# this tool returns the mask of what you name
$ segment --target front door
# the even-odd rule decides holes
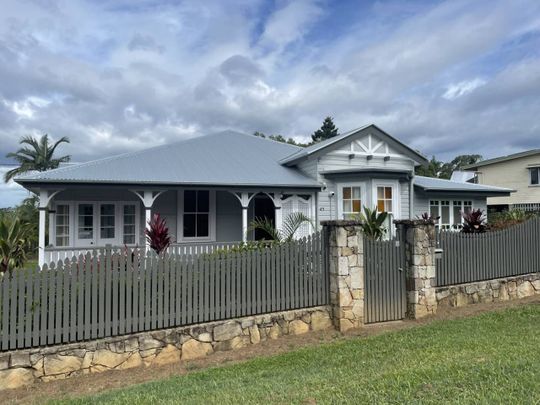
[[[263,220],[265,218],[272,223],[273,226],[275,226],[275,209],[273,201],[269,197],[265,195],[259,195],[254,198],[255,203],[254,206],[254,215],[255,219]],[[269,235],[263,230],[259,229],[255,229],[254,236],[255,240],[262,240],[269,239]]]
[[[78,203],[76,206],[76,219],[75,223],[76,227],[75,232],[75,247],[89,247],[95,245],[96,239],[95,208],[95,203]]]
[[[117,245],[116,230],[116,205],[112,203],[100,203],[98,215],[99,215],[98,243],[99,246],[113,245]]]

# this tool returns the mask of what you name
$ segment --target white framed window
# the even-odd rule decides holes
[[[530,181],[530,185],[535,186],[536,186],[540,185],[540,167],[532,167],[534,168],[529,168]]]
[[[361,213],[362,209],[365,204],[365,183],[346,183],[338,185],[338,214],[339,218],[344,219],[354,218],[356,216]]]
[[[377,203],[376,207],[378,212],[386,212],[391,214],[394,211],[393,206],[393,187],[389,186],[377,186]]]
[[[100,230],[99,239],[105,239],[110,240],[115,239],[116,221],[116,205],[113,203],[105,203],[100,205],[100,222]]]
[[[69,246],[70,242],[70,204],[56,204],[55,225],[55,246],[62,247]]]
[[[460,229],[463,223],[462,213],[471,211],[473,208],[472,200],[453,200],[445,199],[443,200],[430,200],[430,215],[434,218],[439,217],[437,226],[443,229]]]
[[[178,235],[180,240],[187,241],[211,241],[215,239],[215,191],[211,190],[196,190],[187,189],[179,191],[179,196]]]
[[[136,244],[138,232],[137,228],[138,208],[137,204],[124,204],[122,208],[123,224],[123,243],[129,245]]]
[[[400,215],[399,187],[397,181],[391,180],[374,180],[372,191],[373,208],[380,212],[387,212],[394,219],[398,219]]]
[[[56,234],[55,241],[57,246],[89,247],[93,245],[102,246],[109,244],[117,245],[122,243],[131,245],[139,243],[140,229],[140,202],[124,202],[108,201],[104,202],[78,201],[60,201],[55,204],[56,208],[55,227]]]

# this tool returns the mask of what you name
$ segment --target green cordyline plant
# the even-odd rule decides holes
[[[367,207],[364,207],[364,212],[358,214],[353,218],[361,222],[360,227],[362,228],[363,232],[368,238],[376,240],[381,240],[386,235],[387,230],[384,224],[388,217],[388,212],[379,212],[375,209],[371,209]]]
[[[276,229],[272,221],[265,217],[263,218],[257,218],[250,223],[249,230],[263,230],[267,235],[269,240],[278,243],[283,243],[292,241],[294,239],[294,235],[303,224],[310,224],[313,226],[311,219],[302,213],[298,212],[295,212],[288,215],[283,221],[281,229]]]
[[[17,218],[14,219],[4,218],[0,221],[0,273],[12,272],[15,269],[23,266],[27,259],[27,254],[30,244],[30,229],[28,225],[23,223]]]

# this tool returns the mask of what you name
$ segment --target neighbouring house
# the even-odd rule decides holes
[[[490,211],[502,211],[512,209],[518,209],[528,211],[540,211],[540,148],[486,160],[465,167],[464,169],[474,173],[474,178],[471,180],[478,184],[486,184],[512,189],[516,191],[506,196],[490,196],[487,200],[487,204]]]
[[[439,217],[439,227],[459,227],[462,221],[460,212],[475,208],[486,209],[486,197],[509,197],[510,189],[414,176],[415,166],[427,164],[425,157],[374,125],[368,125],[305,148],[230,131],[185,140],[177,143],[18,177],[17,182],[40,196],[39,260],[40,264],[60,258],[58,252],[77,254],[92,248],[110,245],[144,245],[144,228],[153,213],[160,213],[164,217],[177,244],[186,245],[253,240],[263,236],[249,230],[249,222],[256,217],[268,217],[279,230],[286,216],[294,212],[301,212],[310,217],[316,226],[323,220],[346,218],[358,213],[366,206],[390,213],[393,220],[413,218],[427,212]],[[312,232],[311,225],[305,224],[295,236],[305,236]],[[47,221],[50,242],[45,246]]]

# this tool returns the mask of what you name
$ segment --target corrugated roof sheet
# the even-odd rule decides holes
[[[280,165],[279,160],[298,151],[299,147],[232,131],[225,131],[219,133],[186,140],[175,143],[56,169],[19,177],[16,181],[22,183],[106,183],[178,185],[187,184],[254,186],[301,187],[321,187],[318,182],[295,169]]]
[[[414,176],[414,184],[419,187],[427,191],[460,191],[484,193],[508,193],[508,195],[515,190],[505,188],[492,186],[469,183],[458,182],[444,179],[435,178],[420,176]]]
[[[506,161],[524,157],[533,156],[531,155],[540,154],[540,149],[533,149],[531,150],[525,151],[503,156],[485,160],[469,165],[463,167],[464,169],[469,170],[488,165]]]

